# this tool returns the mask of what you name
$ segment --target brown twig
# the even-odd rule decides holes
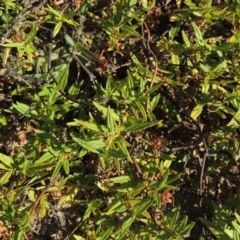
[[[147,32],[147,39],[145,41],[145,45],[146,49],[150,52],[153,57],[155,61],[155,66],[154,73],[151,80],[150,87],[150,89],[153,85],[155,81],[156,75],[157,77],[158,64],[158,60],[156,56],[153,51],[152,51],[150,46],[149,43],[150,39],[151,35],[150,37],[150,32],[148,27],[146,23],[144,21],[143,24]],[[144,36],[144,33],[143,34]]]
[[[46,192],[47,190],[48,192],[49,188],[53,187],[58,180],[59,180],[61,176],[59,173],[53,180],[49,182],[49,183],[44,189],[37,199],[30,213],[30,218],[32,218],[40,201]]]

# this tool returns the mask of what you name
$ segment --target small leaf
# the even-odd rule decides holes
[[[213,234],[216,238],[218,238],[226,240],[230,240],[233,239],[229,237],[222,229],[222,228],[209,221],[202,218],[199,218],[201,222],[205,224]]]
[[[168,222],[171,227],[175,229],[176,228],[175,224],[176,225],[180,212],[179,206],[178,208],[176,208],[172,209],[169,215],[168,216]]]
[[[79,139],[79,138],[72,135],[71,135],[73,140],[85,149],[91,152],[98,153],[99,153],[97,149],[99,148],[103,148],[105,146],[104,142],[100,141],[101,140],[95,141],[87,141],[89,142]]]
[[[175,65],[179,65],[180,63],[180,61],[179,56],[171,52],[171,63]]]
[[[142,39],[142,35],[139,34],[133,27],[126,25],[122,26],[121,25],[121,29],[126,32],[130,34],[132,36],[134,36],[138,38]]]
[[[189,233],[194,226],[195,224],[195,222],[192,222],[190,223],[184,227],[181,231],[181,234],[184,235]]]
[[[69,66],[68,64],[64,64],[64,66],[62,70],[60,72],[58,77],[57,78],[58,86],[57,84],[57,89],[60,90],[64,90],[67,84],[69,73]]]
[[[7,62],[8,56],[9,58],[9,53],[11,49],[11,48],[6,47],[4,50],[3,59],[3,66],[5,66]]]
[[[224,61],[219,64],[213,69],[211,71],[216,73],[220,73],[223,69],[224,67],[224,70],[227,66],[227,61],[226,60]]]
[[[49,5],[48,5],[46,9],[46,10],[56,16],[57,17],[59,18],[63,15],[61,13],[54,9]]]
[[[167,169],[163,176],[160,180],[161,181],[157,182],[157,188],[159,191],[165,188],[166,187],[167,179],[168,181],[168,176],[169,172],[168,169]]]
[[[10,48],[14,47],[23,49],[24,47],[25,49],[25,43],[17,43],[11,42],[13,43],[0,44],[2,46]]]
[[[52,174],[51,179],[57,178],[55,177],[58,175],[63,164],[63,160],[61,158],[57,163]]]
[[[9,182],[9,178],[10,178],[13,172],[12,170],[6,172],[1,176],[0,181],[0,186],[2,186],[7,183]]]
[[[65,34],[64,36],[65,40],[69,46],[70,45],[72,47],[74,47],[75,42],[74,41],[68,34]]]
[[[122,138],[118,138],[116,142],[116,143],[123,153],[127,155],[128,160],[131,162],[133,162],[130,155],[126,145],[126,140]]]
[[[34,162],[37,163],[37,164],[47,162],[54,157],[49,151],[47,152],[45,152],[39,159]]]
[[[227,116],[220,110],[217,110],[216,112],[222,119],[226,119]]]
[[[114,149],[108,149],[108,153],[111,157],[118,158],[126,158],[127,156],[127,155],[120,151],[118,151]]]
[[[180,178],[182,174],[180,173],[172,176],[169,176],[167,180],[166,185],[168,185],[173,182]]]
[[[186,46],[187,47],[191,47],[191,43],[188,38],[185,32],[186,31],[182,31],[182,35],[184,42]]]
[[[197,104],[192,111],[190,115],[195,121],[197,117],[202,113],[203,109],[203,104]]]
[[[93,102],[94,105],[106,118],[108,113],[108,108],[105,107],[101,105],[96,102]],[[115,113],[113,109],[109,109],[109,112],[111,113],[109,113],[114,120],[119,121],[119,116]]]
[[[125,219],[124,220],[124,221],[121,227],[121,233],[124,237],[126,234],[127,229],[131,226],[131,225],[135,219],[135,217],[134,216],[130,216]]]
[[[103,234],[100,234],[99,239],[103,240],[107,240],[111,238],[109,238],[114,229],[113,225],[112,227],[111,227],[106,230],[101,233]]]
[[[178,221],[178,225],[176,227],[176,232],[178,232],[178,233],[182,231],[182,229],[186,226],[188,219],[187,215],[186,217],[185,215],[182,220],[181,218],[180,224]]]
[[[83,219],[84,220],[88,219],[92,211],[92,207],[91,204],[92,203],[88,204],[88,208],[86,210],[84,214]]]
[[[73,234],[73,239],[71,240],[85,240],[87,239],[83,237],[78,235]]]
[[[0,154],[0,160],[2,163],[2,164],[0,163],[0,169],[10,170],[14,168],[13,167],[14,162],[12,158],[8,156],[1,153]]]
[[[139,194],[145,189],[147,188],[147,182],[140,182],[142,183],[138,184],[138,186],[133,189],[130,194],[130,195],[134,197],[135,196]]]
[[[36,35],[37,31],[37,24],[34,24],[33,22],[32,27],[30,33],[29,33],[27,38],[25,42],[30,43],[28,44],[32,44],[32,42],[34,39]]]
[[[69,163],[68,159],[63,159],[63,168],[65,172],[66,175],[69,175],[69,169],[70,171],[69,167]]]
[[[54,37],[58,34],[61,29],[62,25],[62,23],[60,20],[55,26],[53,31],[53,35]]]
[[[177,7],[180,8],[181,6],[182,0],[176,0]]]
[[[92,61],[97,62],[101,64],[102,64],[102,63],[96,55],[91,51],[83,45],[81,43],[77,42],[75,42],[74,45],[76,49],[79,53],[79,56],[83,57],[85,60],[86,58],[86,60],[91,62]]]
[[[115,131],[115,123],[113,117],[111,115],[110,106],[108,106],[107,111],[107,126],[110,132],[110,133],[114,133]]]
[[[140,214],[149,208],[152,204],[154,200],[152,199],[147,199],[149,200],[145,200],[136,205],[135,206],[135,213],[136,215]]]
[[[99,125],[95,123],[91,123],[89,122],[76,119],[74,119],[74,122],[70,122],[66,124],[69,126],[81,126],[85,127],[85,128],[90,130],[104,133],[108,132],[108,131],[107,127],[103,125]]]
[[[108,205],[109,209],[106,213],[106,215],[110,215],[115,212],[119,209],[122,204],[123,206],[123,202],[120,200],[117,199],[115,200],[116,202],[111,203],[109,207]],[[127,209],[127,208],[125,205],[126,209]]]
[[[12,104],[15,109],[22,114],[24,114],[28,111],[30,112],[25,116],[29,116],[29,113],[33,114],[33,115],[37,116],[39,114],[34,110],[30,110],[30,111],[29,110],[30,108],[30,106],[23,103],[18,102],[17,101],[15,105],[14,103]]]
[[[201,32],[199,28],[196,24],[197,23],[193,22],[191,24],[194,30],[197,41],[199,45],[204,46],[203,41],[203,37]]]
[[[149,128],[158,124],[159,124],[159,121],[148,122],[144,122],[141,120],[140,122],[140,120],[136,122],[127,127],[126,126],[126,131],[139,131],[143,130],[147,128]]]
[[[174,38],[178,33],[180,29],[180,25],[179,23],[176,27],[172,27],[170,31],[169,32],[169,36],[172,41]]]
[[[140,101],[135,101],[134,103],[139,111],[140,111],[143,117],[143,119],[147,120],[147,115],[145,110],[143,106]]]
[[[115,183],[124,183],[129,182],[131,178],[127,175],[123,175],[121,176],[110,178],[108,178],[108,181]]]
[[[150,109],[153,110],[155,109],[160,99],[160,94],[159,94],[155,96],[154,96],[150,103]]]

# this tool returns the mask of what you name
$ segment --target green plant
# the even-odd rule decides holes
[[[230,195],[226,203],[223,207],[219,207],[213,203],[214,210],[214,214],[211,222],[205,219],[201,219],[201,220],[210,230],[217,239],[238,239],[240,235],[239,226],[239,214],[238,216],[239,208],[239,190],[236,196],[232,194]]]
[[[238,172],[236,168],[239,152],[239,15],[238,1],[215,6],[212,1],[202,1],[198,3],[177,1],[177,7],[170,3],[163,7],[159,1],[82,1],[76,6],[59,2],[51,3],[46,1],[26,2],[19,4],[13,1],[0,1],[1,33],[1,49],[2,67],[0,71],[0,85],[3,90],[0,128],[0,218],[9,230],[7,236],[11,239],[26,239],[35,234],[46,238],[53,234],[47,222],[53,222],[64,230],[63,237],[71,239],[184,239],[190,236],[196,239],[200,236],[211,239],[211,234],[220,239],[239,239],[238,196],[230,195],[227,205],[218,193],[219,178],[232,183],[226,187],[234,192],[238,186]],[[202,231],[203,225],[195,224],[199,218],[210,230]],[[213,207],[209,207],[210,200],[214,200]],[[68,222],[61,216],[69,216]]]

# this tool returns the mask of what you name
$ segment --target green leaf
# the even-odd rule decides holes
[[[109,209],[106,213],[106,215],[111,215],[113,213],[117,212],[120,208],[120,206],[124,206],[123,201],[119,200],[120,199],[115,198],[115,202],[111,203],[109,207],[108,205]],[[125,208],[127,209],[126,205]]]
[[[145,110],[143,106],[140,101],[135,101],[134,103],[139,111],[140,111],[142,115],[144,120],[147,120],[147,115]]]
[[[65,40],[69,46],[70,45],[72,47],[74,47],[75,42],[74,41],[68,34],[65,34],[64,36]]]
[[[160,180],[160,181],[157,182],[157,188],[159,191],[165,188],[166,186],[166,185],[168,178],[169,170],[167,169],[166,171]]]
[[[177,227],[175,226],[177,222],[180,212],[180,209],[178,208],[174,208],[174,210],[173,208],[167,217],[168,217],[168,222],[170,226],[174,229]]]
[[[49,152],[45,152],[39,159],[34,162],[38,164],[42,163],[47,162],[51,159],[53,159],[54,156],[48,151]]]
[[[226,119],[227,116],[220,110],[216,111],[216,112],[221,118]]]
[[[211,70],[212,72],[219,73],[220,74],[222,70],[226,68],[227,66],[227,61],[226,60],[218,64],[215,68]]]
[[[63,159],[63,168],[65,172],[66,175],[69,175],[70,168],[69,167],[69,163],[68,159]]]
[[[189,217],[185,216],[180,220],[182,221],[178,222],[178,225],[176,227],[176,232],[180,233],[185,226],[186,226],[188,219],[188,218]]]
[[[197,104],[192,111],[190,115],[195,121],[197,117],[202,113],[204,104]]]
[[[109,112],[109,113],[114,120],[119,121],[119,117],[118,114],[115,113],[113,109],[109,109],[101,105],[96,102],[93,102],[94,105],[106,118],[108,114],[108,110]]]
[[[108,155],[115,158],[126,158],[127,156],[127,155],[120,151],[118,151],[114,149],[108,149]]]
[[[87,129],[95,131],[104,133],[108,132],[108,128],[107,127],[103,125],[99,125],[95,123],[92,123],[76,119],[74,119],[74,122],[70,122],[66,124],[69,126],[82,126],[86,128]]]
[[[179,65],[180,64],[180,60],[178,55],[177,55],[172,52],[171,53],[171,63],[175,65]]]
[[[53,35],[54,37],[58,34],[61,29],[62,25],[62,23],[60,20],[55,26],[53,31]]]
[[[114,133],[115,131],[115,123],[113,118],[111,114],[111,110],[110,106],[108,106],[107,111],[107,126],[110,132],[110,133]]]
[[[130,194],[130,196],[134,196],[133,197],[139,194],[145,189],[147,188],[147,183],[145,182],[140,182],[142,183],[138,184],[138,186],[133,189]]]
[[[87,60],[96,62],[100,64],[102,64],[102,63],[96,55],[83,45],[78,42],[77,44],[76,42],[76,46],[75,44],[77,50],[80,52],[80,57],[82,54],[84,58],[85,57]]]
[[[160,99],[160,94],[159,94],[155,96],[154,96],[150,103],[150,108],[152,112],[156,107]]]
[[[36,174],[44,170],[44,172],[47,168],[51,168],[55,167],[56,163],[55,161],[47,161],[49,162],[40,163],[40,164],[35,162],[33,165],[29,166],[28,170],[27,168],[27,173],[31,175],[32,174],[34,174],[32,173]]]
[[[88,219],[92,211],[92,207],[91,204],[92,203],[88,204],[88,208],[86,210],[84,214],[83,219],[84,220]]]
[[[122,25],[124,26],[121,26],[121,29],[126,32],[128,33],[132,36],[134,36],[138,38],[142,39],[142,35],[139,34],[134,28],[134,27],[126,25]]]
[[[6,172],[1,176],[0,181],[0,186],[2,186],[7,183],[9,182],[9,178],[10,178],[13,172],[12,170]]]
[[[235,222],[237,221],[232,221],[232,224],[235,229],[236,229],[239,234],[240,234],[240,225]]]
[[[30,106],[23,103],[17,102],[16,102],[17,104],[12,103],[14,104],[12,104],[15,109],[22,114],[25,114],[30,108]],[[38,114],[35,110],[31,110],[26,116],[29,116],[29,113],[33,114],[33,115],[37,116]]]
[[[140,214],[149,208],[152,204],[154,200],[155,199],[147,199],[149,200],[145,200],[136,205],[135,206],[135,214],[138,215]]]
[[[141,120],[139,120],[127,127],[126,126],[126,131],[139,131],[149,128],[158,124],[159,124],[159,121],[148,122],[144,122]]]
[[[121,137],[120,137],[115,140],[116,142],[116,143],[123,153],[127,155],[128,160],[131,162],[133,162],[130,155],[126,145],[126,140]]]
[[[76,137],[71,134],[71,136],[74,141],[85,149],[91,152],[98,153],[99,153],[97,149],[102,148],[105,146],[105,143],[100,140],[96,141],[85,141]]]
[[[127,175],[123,175],[115,177],[111,178],[108,178],[108,181],[115,183],[125,183],[130,181],[132,179]]]
[[[182,30],[182,35],[184,42],[186,46],[187,47],[191,47],[191,43],[188,38],[185,32],[185,31]]]
[[[57,163],[52,174],[51,179],[53,179],[58,175],[63,164],[63,160],[61,158],[58,162],[57,160]]]
[[[179,174],[168,176],[168,178],[166,184],[167,185],[168,185],[173,182],[180,178],[182,174],[180,172]]]
[[[37,25],[33,23],[32,26],[30,33],[29,33],[27,38],[26,41],[27,43],[32,44],[32,42],[34,39],[36,35],[37,31]]]
[[[231,238],[225,233],[221,227],[217,226],[211,222],[202,218],[199,218],[201,222],[205,224],[213,234],[216,238],[224,240],[230,240],[233,238]]]
[[[185,226],[181,231],[182,236],[183,235],[187,234],[191,231],[195,224],[195,222],[192,222],[187,225],[186,224],[186,228]]]
[[[57,17],[57,18],[61,18],[62,15],[63,14],[54,9],[49,5],[48,4],[46,10],[50,13],[51,13]]]
[[[235,114],[232,119],[227,125],[228,126],[233,126],[231,125],[235,126],[239,126],[240,124],[239,125],[240,121],[240,110],[238,110]]]
[[[3,163],[0,163],[0,169],[8,170],[12,170],[13,168],[14,162],[12,158],[8,156],[1,153],[0,154],[0,161]]]
[[[5,47],[10,48],[14,47],[22,49],[25,48],[25,43],[15,43],[11,42],[13,43],[0,44],[1,46]]]
[[[108,240],[114,229],[114,227],[111,227],[101,233],[99,236],[99,239],[104,240]]]
[[[127,229],[129,228],[135,219],[135,216],[130,216],[125,219],[124,220],[123,224],[122,224],[121,228],[120,232],[121,230],[121,235],[125,236],[126,234]]]
[[[6,65],[8,57],[9,57],[9,55],[11,48],[7,47],[4,49],[3,59],[3,63],[2,63],[4,67]]]
[[[74,235],[71,237],[74,237],[69,239],[73,240],[86,240],[86,238],[84,238],[84,237],[73,234]]]
[[[57,78],[57,90],[64,90],[67,84],[69,73],[69,66],[68,64],[64,64],[64,65]]]
[[[169,37],[172,41],[174,38],[178,33],[180,29],[180,24],[176,24],[178,25],[176,27],[172,27],[169,32]]]
[[[203,41],[203,37],[201,32],[199,28],[196,24],[197,23],[193,22],[191,24],[194,30],[197,41],[200,46],[204,46]]]
[[[238,222],[240,223],[240,215],[238,215],[235,211],[234,214]]]

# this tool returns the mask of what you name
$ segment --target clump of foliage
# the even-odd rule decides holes
[[[196,3],[190,0],[173,2],[125,0],[109,1],[92,0],[88,1],[26,1],[0,0],[1,67],[0,72],[1,96],[0,137],[0,221],[0,237],[7,239],[40,239],[50,237],[54,239],[211,239],[239,239],[240,231],[238,178],[240,105],[239,92],[239,42],[240,6],[238,1],[215,3],[209,0]]]

